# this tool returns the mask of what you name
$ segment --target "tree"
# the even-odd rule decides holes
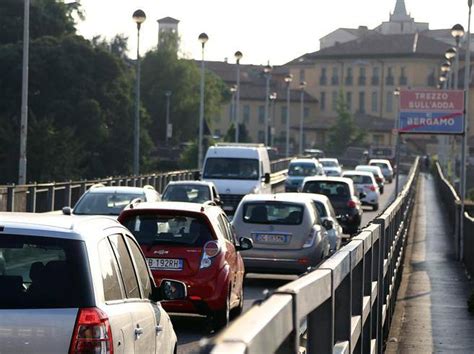
[[[356,125],[351,114],[348,110],[341,91],[338,98],[336,112],[337,110],[337,119],[334,125],[330,129],[328,146],[330,151],[336,154],[341,154],[350,146],[361,144],[365,138],[365,132],[359,129]]]
[[[251,139],[249,135],[245,125],[243,124],[239,124],[239,142],[244,143],[250,143]],[[223,139],[226,142],[235,142],[235,127],[234,123],[232,123]]]

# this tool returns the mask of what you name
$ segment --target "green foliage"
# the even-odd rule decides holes
[[[365,132],[357,127],[352,116],[348,110],[343,95],[342,90],[339,94],[336,111],[337,111],[337,119],[334,125],[330,129],[328,146],[330,151],[336,154],[341,154],[348,148],[346,147],[362,144],[365,138]]]
[[[239,124],[239,142],[246,143],[250,143],[251,139],[249,135],[245,125],[243,124]],[[223,138],[224,142],[235,142],[235,125],[232,123],[228,130]]]
[[[474,201],[474,188],[472,188],[468,190],[467,194],[467,198],[471,200],[472,201]]]
[[[198,151],[197,139],[196,141],[192,141],[189,145],[188,144],[180,156],[179,165],[181,169],[197,169]]]

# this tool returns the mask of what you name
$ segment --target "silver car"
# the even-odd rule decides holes
[[[168,315],[162,308],[158,300],[181,298],[187,295],[184,284],[174,281],[162,281],[160,288],[156,287],[142,252],[135,239],[127,229],[111,218],[103,217],[78,218],[68,216],[20,213],[0,213],[0,250],[5,260],[5,269],[0,279],[0,353],[173,353],[176,349],[177,339]]]
[[[346,177],[352,179],[355,187],[360,195],[360,199],[363,205],[367,205],[372,207],[373,211],[377,211],[379,207],[380,192],[379,187],[372,172],[360,171],[351,170],[343,172],[343,177]]]
[[[329,241],[327,232],[311,199],[301,193],[279,193],[277,194],[255,194],[244,196],[237,209],[232,222],[238,238],[243,237],[250,237],[253,241],[253,248],[242,254],[245,266],[246,272],[281,273],[299,274],[305,272],[310,267],[314,267],[329,255]]]

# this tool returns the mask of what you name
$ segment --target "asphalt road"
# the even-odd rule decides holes
[[[199,343],[202,338],[212,338],[213,334],[209,334],[207,322],[204,317],[184,315],[172,315],[171,317],[178,340],[178,354],[199,353]],[[254,302],[265,298],[264,292],[271,291],[297,278],[297,276],[285,275],[276,275],[248,274],[244,283],[244,312],[248,310]],[[395,182],[385,186],[385,190],[379,202],[380,208],[378,211],[372,211],[370,207],[364,207],[363,219],[361,225],[362,227],[366,225],[384,210],[387,205],[394,199],[395,189]],[[406,181],[406,176],[400,176],[400,190]]]

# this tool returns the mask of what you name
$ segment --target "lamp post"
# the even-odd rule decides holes
[[[265,109],[264,113],[265,117],[264,116],[265,122],[264,121],[265,134],[265,146],[268,146],[268,135],[269,105],[269,97],[270,83],[272,67],[268,62],[266,66],[264,68],[264,74],[266,79],[266,83],[265,104]]]
[[[277,94],[276,92],[272,92],[269,97],[271,104],[271,110],[270,138],[270,145],[273,146],[274,144],[274,137],[275,129],[274,125],[275,117],[275,102],[277,98]]]
[[[449,61],[445,61],[441,66],[441,72],[445,75],[444,78],[445,78],[444,83],[444,89],[447,89],[448,87],[448,76],[451,69],[451,64]]]
[[[22,76],[22,85],[21,108],[20,144],[19,169],[19,174],[18,183],[22,185],[26,184],[27,156],[27,138],[28,116],[28,89],[29,67],[29,34],[30,0],[24,0],[24,21],[23,44],[23,53]]]
[[[286,154],[285,154],[287,158],[289,157],[289,153],[290,133],[290,96],[291,92],[290,88],[293,77],[293,75],[292,74],[288,74],[284,79],[287,85],[287,103],[286,124]]]
[[[458,24],[457,24],[453,26],[451,30],[451,34],[454,38],[456,43],[456,48],[455,46],[456,53],[458,53],[459,53],[459,46],[461,38],[464,36],[464,29],[462,25]],[[458,90],[458,85],[459,63],[459,54],[458,54],[455,57],[454,79],[454,88]]]
[[[234,55],[236,59],[236,88],[235,109],[235,142],[238,143],[239,141],[239,124],[240,120],[239,116],[240,96],[240,60],[243,56],[242,52],[238,51],[236,51]]]
[[[399,131],[399,103],[400,89],[398,86],[394,91],[393,93],[396,99],[396,114],[395,121],[396,141],[396,177],[395,192],[395,196],[398,196],[399,190],[399,174],[400,166],[399,168],[400,160],[400,151],[401,139]]]
[[[205,78],[204,55],[205,44],[208,40],[208,37],[206,33],[201,33],[197,39],[201,42],[202,50],[201,72],[200,93],[200,108],[199,121],[198,154],[198,168],[200,171],[202,167],[203,153],[203,135],[204,113],[204,82]]]
[[[456,54],[457,52],[455,48],[448,48],[445,53],[445,57],[450,64],[451,66],[452,62],[452,59],[458,56]],[[456,86],[453,82],[453,77],[455,73],[452,72],[456,70],[455,68],[454,70],[450,70],[449,75],[449,84],[448,88],[451,89],[455,88]]]
[[[303,151],[303,131],[304,111],[304,90],[306,86],[306,82],[301,80],[300,85],[300,117],[299,138],[299,155],[302,155]]]
[[[171,138],[172,133],[171,135],[170,118],[170,97],[172,93],[170,90],[166,90],[168,91],[165,91],[166,101],[166,133],[165,144],[168,145],[168,139]]]
[[[139,50],[140,38],[140,33],[141,25],[146,19],[145,12],[139,9],[134,12],[132,16],[133,19],[137,25],[137,48],[136,79],[136,97],[135,108],[134,131],[134,148],[133,167],[133,171],[134,175],[139,175],[139,156],[140,134],[140,111],[139,113],[140,105],[140,69],[141,71],[140,62],[140,54]]]
[[[466,185],[466,168],[467,142],[469,115],[469,98],[470,76],[470,57],[471,25],[471,16],[472,0],[468,0],[468,25],[466,42],[465,61],[465,70],[464,87],[465,101],[464,128],[462,140],[461,165],[461,195],[460,224],[460,260],[463,261],[464,243],[464,213],[465,207]]]
[[[237,90],[237,85],[232,85],[230,88],[231,95],[231,99],[230,116],[230,121],[233,122],[235,128],[235,98]]]

